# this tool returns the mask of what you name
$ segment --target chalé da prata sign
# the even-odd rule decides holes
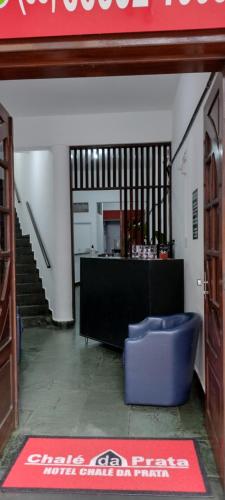
[[[180,491],[205,493],[205,488],[197,456],[192,440],[166,440],[118,439],[58,438],[51,440],[47,438],[29,438],[18,459],[15,467],[19,467],[19,471],[13,468],[7,477],[4,485],[9,487],[13,482],[13,475],[16,474],[16,480],[20,487],[28,488],[94,490],[99,491],[163,491]]]

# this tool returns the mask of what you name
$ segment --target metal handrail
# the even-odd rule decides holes
[[[14,182],[14,188],[16,196],[17,202],[20,203],[21,203],[21,201],[17,187],[15,181]]]
[[[31,221],[33,225],[36,236],[41,250],[46,264],[47,268],[51,268],[51,265],[46,251],[44,245],[39,231],[37,225],[31,208],[29,202],[26,202],[26,205],[28,212],[30,216]]]

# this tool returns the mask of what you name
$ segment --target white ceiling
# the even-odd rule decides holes
[[[32,116],[65,115],[95,113],[118,112],[141,111],[171,109],[176,91],[179,75],[148,75],[146,76],[136,76],[97,78],[82,78],[6,81],[0,81],[0,101],[10,113],[13,117]]]

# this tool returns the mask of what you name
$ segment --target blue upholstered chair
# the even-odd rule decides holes
[[[195,313],[183,313],[174,315],[157,317],[150,317],[137,324],[129,325],[128,330],[128,337],[125,341],[124,356],[125,388],[125,400],[126,404],[133,404],[161,406],[175,406],[183,404],[189,399],[194,367],[198,337],[201,325],[201,319],[199,315]]]

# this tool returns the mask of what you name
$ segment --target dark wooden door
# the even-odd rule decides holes
[[[17,374],[16,351],[16,315],[15,292],[15,259],[14,236],[14,209],[13,168],[13,161],[12,120],[4,108],[0,104],[0,449],[3,447],[17,423]]]
[[[205,138],[204,183],[204,251],[205,281],[205,323],[206,389],[206,417],[208,431],[220,475],[225,485],[225,412],[224,408],[225,402],[224,373],[225,369],[225,338],[224,327],[225,286],[223,279],[225,268],[225,171],[223,150],[224,144],[224,131],[223,127],[224,111],[224,80],[222,75],[218,75],[210,94],[204,110]]]

